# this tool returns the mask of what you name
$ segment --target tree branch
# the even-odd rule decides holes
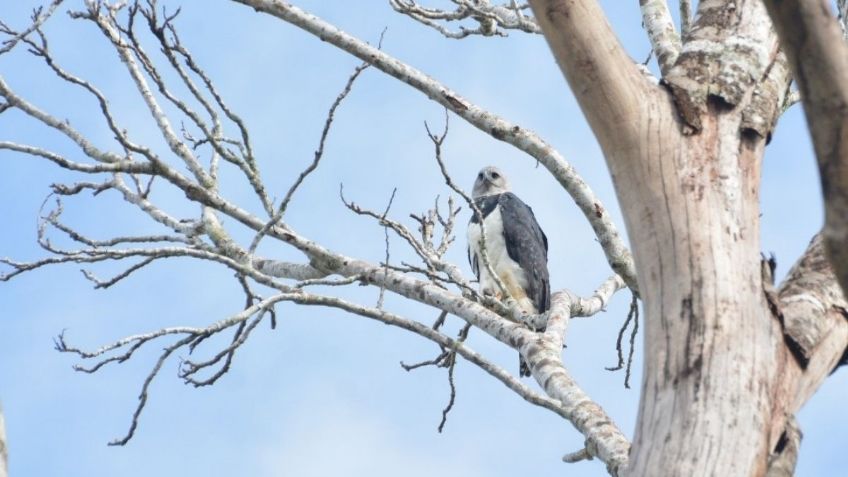
[[[37,8],[33,13],[32,22],[28,28],[15,35],[11,38],[3,41],[1,45],[5,45],[0,50],[0,56],[12,50],[18,42],[25,38],[34,31],[35,31],[54,13],[56,9],[64,0],[53,0],[48,6],[46,12],[43,7]],[[2,25],[2,21],[0,21],[0,25]]]
[[[827,251],[843,291],[848,293],[848,235],[848,82],[848,47],[836,19],[831,15],[830,2],[823,0],[788,0],[784,1],[766,0],[766,4],[787,56],[802,98],[805,113],[816,153],[825,205],[825,223],[823,234]],[[840,13],[844,14],[846,10],[844,2],[840,5]]]
[[[764,21],[765,9],[761,0],[742,0],[735,3],[733,8],[727,8],[727,3],[721,0],[701,0],[698,5],[698,14],[676,63],[665,79],[671,89],[679,111],[687,125],[694,131],[701,131],[701,118],[706,114],[709,100],[717,99],[727,106],[732,107],[743,104],[750,91],[762,78],[777,51],[777,39],[769,23]]]
[[[427,92],[435,90],[442,103],[482,129],[529,152],[546,164],[577,200],[596,230],[612,265],[628,279],[611,278],[600,287],[594,296],[583,300],[564,292],[557,300],[555,309],[545,317],[550,321],[548,334],[535,333],[502,309],[491,309],[470,292],[457,267],[444,261],[458,209],[449,201],[447,219],[435,208],[418,220],[422,241],[412,237],[411,243],[420,243],[429,275],[423,280],[385,264],[371,263],[335,252],[297,233],[281,221],[272,224],[223,197],[218,190],[215,158],[205,170],[192,149],[209,142],[219,157],[229,157],[220,144],[227,144],[210,101],[201,101],[197,87],[186,86],[213,118],[211,127],[170,92],[133,33],[132,22],[139,5],[131,6],[127,26],[117,21],[117,8],[89,2],[89,11],[75,15],[95,22],[117,50],[148,109],[178,162],[192,170],[191,179],[149,151],[133,144],[123,134],[116,137],[125,154],[100,151],[67,123],[39,110],[13,93],[0,78],[0,92],[9,104],[71,138],[101,169],[76,167],[86,174],[112,173],[104,181],[54,185],[54,193],[69,197],[87,190],[98,194],[111,188],[153,220],[177,233],[95,240],[60,222],[61,202],[40,221],[38,242],[51,256],[31,263],[1,260],[12,269],[2,279],[54,263],[94,263],[132,259],[138,261],[110,279],[104,281],[87,274],[97,287],[107,287],[160,258],[183,257],[212,261],[233,271],[247,298],[242,310],[206,327],[171,327],[125,338],[90,352],[69,346],[61,334],[56,341],[57,349],[95,362],[78,370],[93,373],[107,364],[125,362],[145,343],[168,341],[144,381],[128,432],[112,444],[123,445],[133,436],[148,398],[149,386],[167,360],[182,347],[192,351],[215,334],[231,329],[232,339],[208,358],[182,362],[180,377],[196,387],[213,383],[229,369],[235,350],[242,346],[262,319],[280,302],[333,307],[416,332],[478,365],[528,401],[547,408],[569,420],[586,438],[588,451],[617,472],[626,460],[629,443],[603,410],[580,389],[562,364],[561,355],[567,321],[573,315],[596,313],[625,282],[636,287],[632,262],[605,210],[566,162],[537,136],[471,105],[434,81],[379,51],[284,3],[272,3],[293,21],[337,44],[343,44],[372,63]],[[359,281],[453,314],[524,354],[548,396],[542,396],[499,367],[494,366],[459,341],[451,339],[425,325],[373,308],[306,291],[310,285],[344,285]],[[217,217],[218,213],[294,248],[305,254],[310,264],[278,262],[257,257],[232,237]],[[201,205],[200,217],[181,219],[167,213],[150,199],[151,181],[144,185],[141,174],[159,178],[184,194],[191,203]],[[186,132],[179,138],[153,91],[155,87],[200,129],[205,137],[195,140]],[[255,167],[249,163],[246,135],[231,161],[251,180],[260,181]],[[163,47],[175,47],[178,43],[163,42],[161,30],[168,29],[173,16],[157,21],[152,12],[143,13]],[[56,230],[83,246],[69,251],[50,242],[49,232]],[[69,170],[77,166],[57,157],[17,147],[18,151],[51,160]],[[254,283],[273,289],[275,294],[262,300],[250,289]],[[383,214],[378,216],[382,225],[400,233],[406,229]],[[99,101],[103,99],[92,86],[66,75],[65,79],[90,91]],[[437,272],[447,276],[441,280],[459,285],[460,294],[431,277]],[[442,225],[443,237],[438,246],[433,239],[436,220]],[[128,169],[127,161],[146,166],[142,169]],[[56,66],[52,71],[62,78],[64,70]],[[140,155],[148,162],[133,162],[134,155]],[[188,84],[188,72],[176,73]],[[198,375],[208,369],[211,376]],[[48,55],[45,42],[41,53]],[[101,101],[101,112],[108,115]]]
[[[692,15],[691,6],[691,0],[679,0],[680,26],[681,34],[679,36],[685,40],[686,36],[691,28]]]
[[[489,0],[452,0],[458,6],[452,11],[424,7],[414,0],[389,0],[389,3],[395,11],[406,15],[416,21],[436,30],[447,38],[460,39],[473,35],[490,36],[507,36],[507,30],[518,30],[530,33],[541,33],[539,27],[534,18],[525,15],[522,11],[528,8],[527,4],[519,4],[517,0],[510,0],[509,4],[492,5]],[[461,25],[454,31],[445,25],[454,22],[460,23],[466,20],[476,22],[477,26],[471,28]]]
[[[657,91],[644,77],[623,49],[602,10],[596,0],[530,0],[531,5],[555,58],[591,127],[602,146],[606,144],[606,138],[617,138],[618,142],[633,140],[638,134],[638,125],[643,104],[650,91]]]
[[[289,189],[277,210],[268,222],[255,236],[248,249],[250,254],[254,253],[260,242],[270,228],[276,225],[283,217],[294,194],[303,182],[318,166],[324,154],[324,147],[333,122],[336,110],[351,91],[354,83],[361,73],[370,66],[367,62],[355,68],[353,73],[349,77],[344,87],[332,104],[327,114],[320,138],[318,148],[315,150],[313,160],[301,173]]]
[[[813,238],[804,254],[793,266],[775,297],[767,292],[767,297],[773,312],[782,321],[786,345],[782,357],[784,370],[774,400],[774,409],[783,417],[774,420],[770,436],[770,444],[775,447],[784,429],[785,419],[796,414],[801,407],[810,398],[838,364],[840,359],[848,348],[848,303],[837,282],[832,268],[826,257],[821,236],[817,235]]]
[[[561,356],[566,328],[571,317],[580,312],[591,312],[601,309],[596,303],[605,303],[621,283],[617,277],[611,277],[596,292],[595,299],[584,300],[578,299],[568,292],[560,292],[552,295],[552,303],[546,330],[541,337],[522,338],[516,342],[530,369],[533,376],[548,395],[561,401],[563,406],[568,412],[568,419],[586,438],[587,444],[586,449],[590,456],[597,457],[605,463],[611,475],[616,476],[626,467],[630,445],[628,440],[599,405],[592,401],[577,384],[563,365]]]
[[[667,0],[640,0],[640,4],[644,26],[648,33],[649,38],[663,77],[667,74],[675,63],[681,47],[680,38],[677,33],[668,7]]]
[[[181,141],[172,127],[171,122],[158,102],[142,72],[142,67],[148,65],[147,71],[156,82],[158,76],[137,45],[131,46],[123,39],[115,16],[120,5],[106,7],[107,13],[103,14],[101,4],[90,3],[88,12],[71,14],[77,18],[83,18],[93,21],[111,42],[128,72],[140,95],[146,104],[164,139],[173,153],[180,158],[202,186],[212,186],[214,182],[207,172],[203,169],[195,156],[185,143]],[[162,89],[163,82],[159,81],[157,85]],[[137,55],[141,60],[141,66],[136,59]]]

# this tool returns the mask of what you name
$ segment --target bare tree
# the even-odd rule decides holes
[[[363,61],[330,108],[312,164],[299,175],[278,204],[264,182],[247,127],[181,41],[175,26],[178,12],[161,11],[153,0],[128,4],[89,1],[71,17],[93,23],[121,59],[169,150],[165,155],[140,142],[115,117],[105,96],[91,83],[66,70],[52,53],[41,26],[62,0],[36,12],[30,27],[20,31],[1,25],[7,38],[0,55],[21,44],[46,62],[53,74],[92,95],[115,141],[114,149],[102,149],[78,130],[18,94],[0,76],[0,111],[18,110],[75,143],[85,160],[75,160],[37,145],[0,139],[0,148],[48,160],[85,178],[73,183],[53,185],[52,209],[43,214],[37,240],[49,256],[34,263],[3,259],[8,268],[2,279],[58,263],[129,262],[123,271],[107,279],[85,272],[96,288],[108,288],[150,264],[176,257],[210,261],[232,270],[245,296],[244,310],[204,327],[170,327],[126,337],[91,352],[75,347],[59,335],[55,347],[93,364],[76,367],[88,373],[130,359],[140,347],[157,340],[166,346],[145,381],[128,431],[112,444],[125,445],[134,435],[153,379],[177,350],[193,350],[217,335],[230,332],[228,341],[208,358],[182,361],[180,378],[198,387],[212,384],[229,370],[234,354],[263,320],[276,326],[275,305],[285,302],[339,309],[404,329],[436,343],[442,352],[433,360],[409,366],[437,365],[447,368],[451,385],[457,353],[490,374],[526,400],[562,416],[586,437],[586,446],[564,460],[601,459],[611,475],[791,475],[801,437],[793,416],[837,365],[848,347],[848,306],[830,260],[844,279],[845,261],[838,246],[845,238],[845,153],[826,123],[811,121],[825,181],[825,202],[828,212],[824,240],[816,235],[781,285],[774,285],[771,265],[760,256],[758,193],[763,152],[780,114],[798,98],[789,91],[794,69],[805,101],[820,99],[842,84],[834,79],[817,82],[818,68],[795,65],[812,55],[788,51],[791,68],[761,0],[735,2],[701,1],[693,20],[690,1],[680,0],[680,35],[663,0],[641,0],[643,19],[662,76],[658,78],[627,56],[595,0],[541,0],[495,4],[487,0],[453,0],[454,10],[436,9],[413,0],[389,0],[394,9],[450,38],[505,35],[510,30],[544,34],[602,149],[611,173],[633,247],[632,256],[602,203],[559,152],[531,131],[483,109],[422,72],[295,6],[278,0],[235,0],[300,28]],[[373,218],[376,225],[404,240],[421,263],[392,263],[387,245],[385,261],[373,263],[333,251],[295,230],[285,218],[301,184],[319,166],[336,111],[361,72],[372,66],[419,91],[496,140],[510,144],[546,168],[569,193],[593,229],[614,274],[589,298],[563,290],[555,293],[550,313],[527,317],[515,312],[514,303],[480,295],[458,267],[443,257],[455,238],[459,205],[452,200],[414,217],[417,232],[392,216],[392,199],[382,211],[369,210],[343,198],[350,211]],[[572,378],[561,357],[568,320],[597,313],[617,291],[627,287],[644,302],[646,356],[638,425],[632,442]],[[118,196],[162,227],[163,233],[95,239],[62,221],[64,200],[86,191],[110,201]],[[464,343],[471,326],[520,351],[545,394],[538,392]],[[439,319],[431,326],[391,312],[382,305],[387,292],[439,309]],[[175,188],[200,209],[196,216],[183,219],[170,214],[152,199],[154,187]],[[252,189],[260,215],[222,194],[219,182],[223,168],[234,171]],[[374,307],[322,292],[353,284],[372,285],[381,297]],[[303,262],[287,262],[257,255],[258,246],[266,239],[302,254]],[[447,185],[465,200],[440,158],[444,134],[429,133]],[[449,314],[465,322],[459,336],[450,336],[441,328]],[[160,65],[143,46],[142,34],[152,37],[166,62]],[[811,118],[825,118],[833,104],[805,104]],[[75,249],[60,247],[49,236],[59,232],[77,244]],[[233,227],[247,227],[253,238],[245,242],[234,239]],[[837,28],[834,17],[813,20]],[[791,15],[786,1],[778,14]]]

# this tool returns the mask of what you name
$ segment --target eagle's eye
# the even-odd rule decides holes
[[[491,177],[496,180],[500,178],[500,174],[499,174],[496,172],[492,172]]]

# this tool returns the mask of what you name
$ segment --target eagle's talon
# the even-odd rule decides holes
[[[503,300],[503,294],[498,291],[493,290],[495,289],[489,288],[488,287],[481,290],[481,292],[484,297],[488,297],[493,298],[499,301]]]

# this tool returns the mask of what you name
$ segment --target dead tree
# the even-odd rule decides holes
[[[31,263],[6,259],[5,279],[52,264],[131,261],[124,271],[108,279],[86,273],[97,288],[107,288],[153,262],[179,256],[211,261],[232,270],[245,294],[244,310],[205,327],[171,327],[127,337],[91,352],[76,348],[59,335],[55,347],[94,363],[77,369],[88,372],[130,359],[139,348],[155,340],[167,344],[146,379],[128,432],[113,443],[124,445],[135,433],[151,381],[176,350],[193,349],[219,333],[231,332],[230,343],[207,359],[183,362],[180,377],[197,387],[212,384],[229,370],[233,355],[263,320],[275,324],[274,305],[284,302],[336,308],[410,331],[439,345],[442,352],[432,363],[452,369],[457,354],[486,371],[528,401],[566,418],[586,439],[586,447],[566,459],[600,458],[612,475],[777,475],[793,468],[800,434],[792,418],[839,362],[848,344],[848,306],[830,262],[844,279],[846,260],[838,246],[845,235],[845,152],[827,122],[817,124],[835,105],[814,103],[831,94],[817,80],[818,69],[803,64],[833,38],[802,44],[810,51],[783,51],[761,0],[726,2],[702,0],[693,19],[689,1],[681,0],[680,35],[664,0],[640,0],[645,25],[661,72],[658,79],[626,55],[596,0],[541,0],[495,4],[486,0],[454,0],[455,10],[434,9],[414,0],[389,0],[392,8],[452,38],[504,35],[509,29],[544,35],[606,157],[632,243],[631,255],[606,209],[562,155],[533,132],[481,108],[424,73],[295,6],[278,0],[235,0],[306,31],[364,61],[330,109],[313,163],[298,177],[279,204],[270,197],[254,154],[248,127],[228,105],[178,36],[173,15],[158,9],[155,1],[125,5],[90,1],[72,17],[94,23],[119,56],[169,148],[165,155],[139,142],[115,118],[104,95],[94,85],[64,69],[51,52],[41,26],[62,1],[55,0],[19,32],[3,24],[7,39],[0,54],[22,44],[44,60],[55,75],[93,95],[116,142],[115,150],[100,149],[75,128],[19,95],[0,76],[0,111],[16,109],[72,140],[86,159],[77,161],[35,145],[0,139],[0,148],[45,159],[88,179],[52,187],[56,200],[43,216],[37,239],[49,257]],[[474,285],[443,255],[453,241],[458,210],[455,202],[415,217],[417,232],[391,216],[391,200],[384,211],[371,211],[345,201],[353,212],[372,217],[378,225],[402,238],[421,260],[419,264],[372,263],[333,251],[293,229],[284,218],[300,185],[319,164],[335,110],[363,68],[373,67],[416,89],[498,141],[512,145],[543,165],[571,196],[592,227],[614,273],[587,299],[564,290],[555,294],[551,311],[542,316],[519,317],[509,304],[478,294]],[[782,284],[774,286],[769,265],[760,258],[758,193],[763,150],[781,113],[799,97],[791,92],[792,70],[796,72],[824,171],[825,203],[828,213],[823,239],[816,235]],[[644,301],[646,357],[636,435],[630,440],[580,388],[560,359],[569,318],[596,314],[616,291],[628,287]],[[94,239],[83,235],[62,220],[63,199],[85,192],[103,193],[117,194],[163,228],[161,234]],[[369,306],[310,290],[316,285],[345,286],[359,283],[440,309],[440,319],[433,327],[393,313],[381,305]],[[545,394],[540,394],[463,342],[470,326],[521,352]],[[253,214],[220,193],[219,171],[225,167],[238,171],[253,191],[264,215]],[[149,199],[152,184],[175,188],[201,207],[197,217],[177,219]],[[255,253],[264,239],[301,252],[303,262],[285,262]],[[167,76],[141,45],[139,34],[152,35],[167,60]],[[253,239],[243,244],[233,239],[221,216],[253,231]],[[446,335],[439,324],[450,314],[467,324],[458,337]],[[59,248],[48,237],[57,231],[78,243],[78,249]],[[835,32],[836,18],[809,15],[811,31],[819,21]],[[187,101],[173,93],[172,77],[192,95]],[[782,2],[772,13],[791,16],[794,2]],[[785,22],[780,33],[790,39],[796,25]],[[823,58],[834,63],[833,78],[843,78],[838,60]],[[442,136],[431,134],[438,159]],[[445,181],[464,197],[443,166]]]

